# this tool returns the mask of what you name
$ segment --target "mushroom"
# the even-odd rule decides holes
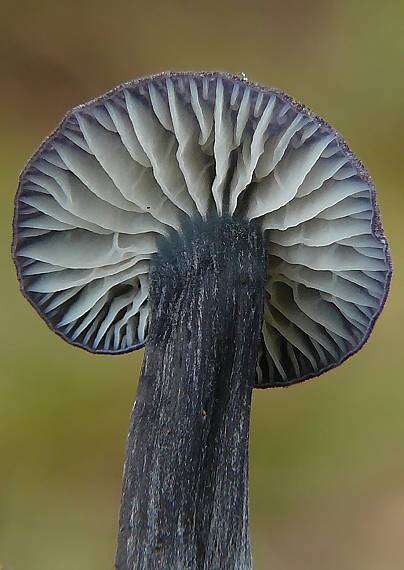
[[[74,108],[34,154],[22,173],[16,200],[13,253],[22,292],[51,328],[70,343],[94,353],[119,354],[145,346],[144,362],[128,436],[116,562],[116,569],[251,569],[248,523],[248,444],[252,387],[288,386],[316,376],[340,364],[364,345],[386,300],[391,273],[388,246],[381,227],[373,184],[362,164],[330,125],[284,93],[225,73],[205,73],[166,73],[129,82],[86,104]]]

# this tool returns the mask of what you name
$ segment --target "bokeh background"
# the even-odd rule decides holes
[[[142,358],[141,352],[119,357],[93,356],[70,346],[50,332],[19,293],[10,253],[12,209],[18,174],[31,153],[71,106],[85,101],[130,78],[165,70],[216,69],[246,73],[249,79],[279,87],[310,106],[343,133],[351,147],[367,165],[376,183],[385,229],[391,243],[395,272],[390,297],[369,344],[353,359],[320,379],[290,389],[255,392],[251,439],[251,517],[255,570],[402,570],[404,566],[404,371],[403,359],[404,209],[403,166],[404,2],[349,0],[307,1],[237,0],[110,2],[3,0],[0,4],[1,223],[0,430],[0,565],[10,570],[112,570],[113,564],[125,437]]]

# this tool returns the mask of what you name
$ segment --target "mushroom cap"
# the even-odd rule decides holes
[[[127,82],[96,99],[72,109],[31,158],[21,174],[15,205],[13,253],[22,292],[48,324],[62,338],[91,352],[113,354],[131,351],[145,345],[150,307],[148,300],[150,259],[158,250],[159,238],[180,232],[185,221],[193,217],[208,219],[211,214],[256,221],[263,230],[267,252],[267,275],[262,340],[257,367],[256,387],[284,386],[314,377],[335,366],[360,349],[368,337],[387,297],[391,272],[388,245],[382,231],[373,184],[364,167],[333,128],[307,108],[276,89],[254,84],[241,77],[218,72],[198,73],[169,73]]]

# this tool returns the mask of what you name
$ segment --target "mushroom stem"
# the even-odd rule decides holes
[[[262,235],[254,224],[223,218],[216,218],[207,222],[193,222],[185,227],[175,243],[173,238],[162,242],[153,262],[151,277],[152,314],[142,373],[129,431],[123,487],[116,565],[117,570],[174,570],[251,569],[251,561],[248,526],[248,449],[251,397],[261,336],[265,274],[265,257]]]

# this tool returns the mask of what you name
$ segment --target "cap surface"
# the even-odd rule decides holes
[[[391,273],[387,243],[381,230],[372,182],[365,170],[333,128],[302,105],[277,90],[253,84],[240,77],[213,73],[167,73],[127,83],[92,101],[73,109],[33,156],[22,173],[16,199],[13,252],[22,291],[48,324],[67,341],[93,352],[122,353],[141,347],[147,338],[149,275],[150,259],[157,250],[158,237],[181,231],[183,223],[193,217],[229,216],[258,221],[265,233],[268,271],[261,350],[257,370],[257,387],[287,385],[315,376],[342,362],[364,344],[386,299]]]

